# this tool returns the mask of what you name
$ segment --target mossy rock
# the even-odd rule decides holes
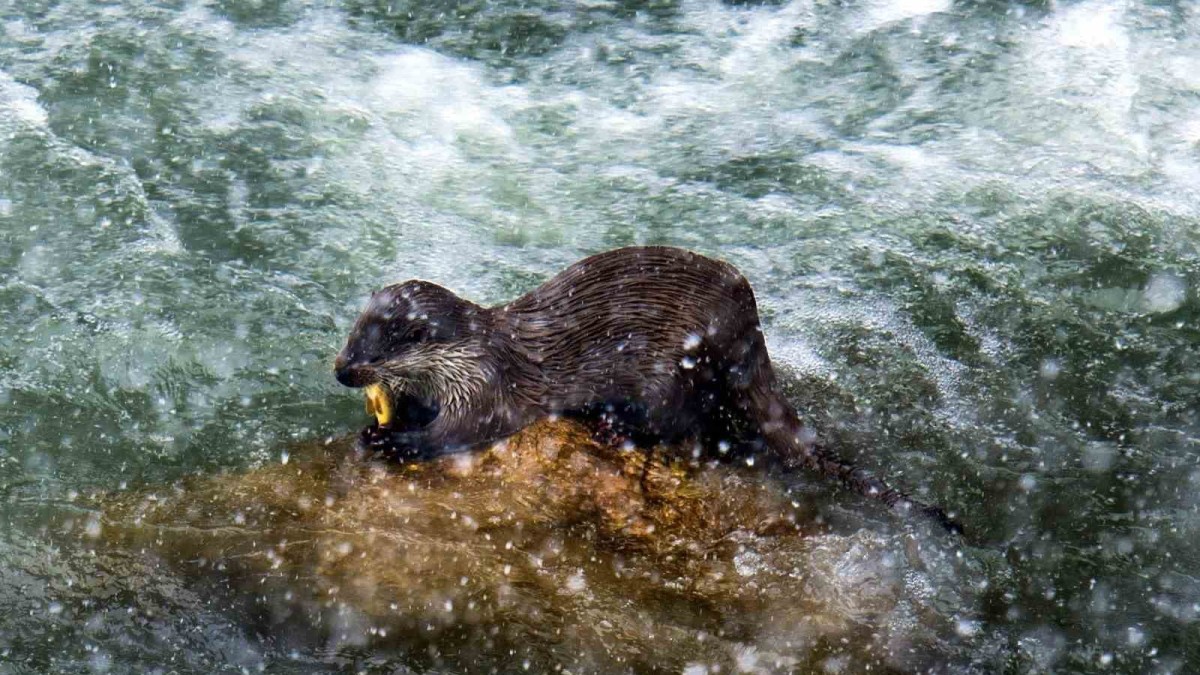
[[[286,460],[241,473],[197,476],[165,488],[94,496],[93,515],[65,525],[112,555],[137,552],[176,575],[254,634],[266,636],[281,650],[346,658],[359,653],[412,667],[502,671],[527,660],[535,670],[678,672],[692,663],[719,664],[730,673],[750,655],[769,668],[817,667],[826,656],[880,639],[879,619],[900,611],[905,557],[895,539],[865,532],[845,537],[824,532],[779,483],[755,468],[695,461],[680,448],[622,449],[599,443],[579,424],[560,420],[541,422],[490,448],[419,463],[401,463],[360,455],[350,439],[292,447]]]

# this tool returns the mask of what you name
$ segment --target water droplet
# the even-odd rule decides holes
[[[1047,358],[1042,361],[1039,367],[1039,373],[1041,377],[1047,380],[1055,380],[1061,371],[1061,364],[1057,359]]]
[[[587,584],[582,570],[578,570],[566,580],[566,587],[569,591],[577,593],[586,589]]]

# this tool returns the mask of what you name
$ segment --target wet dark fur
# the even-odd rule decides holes
[[[780,392],[761,332],[754,295],[747,280],[731,265],[684,250],[662,247],[618,249],[581,260],[536,289],[506,305],[491,308],[479,307],[432,283],[412,280],[375,292],[335,363],[338,380],[350,387],[384,381],[399,409],[390,430],[372,427],[363,432],[366,443],[420,455],[436,454],[503,438],[535,420],[553,414],[614,417],[633,434],[672,442],[691,437],[714,439],[735,436],[768,447],[774,459],[788,467],[803,466],[836,477],[854,489],[897,508],[923,511],[952,529],[956,527],[940,509],[921,504],[832,455],[800,423],[794,410]]]

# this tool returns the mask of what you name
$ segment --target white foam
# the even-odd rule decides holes
[[[1148,283],[1142,291],[1141,306],[1143,310],[1152,313],[1168,313],[1177,309],[1185,302],[1187,295],[1187,283],[1183,277],[1170,273],[1157,273],[1152,275]]]
[[[953,4],[951,0],[879,0],[869,5],[864,19],[863,28],[867,30],[874,30],[887,24],[926,16],[930,14],[949,11]]]
[[[44,130],[49,122],[46,110],[37,102],[37,90],[16,81],[6,72],[0,70],[0,140],[4,140],[21,131],[36,130]]]
[[[505,110],[524,105],[524,95],[519,87],[494,87],[485,82],[480,67],[423,49],[407,48],[395,54],[375,59],[380,71],[367,85],[370,94],[366,101],[371,111],[385,116],[404,115],[406,125],[415,125],[408,133],[425,135],[430,134],[446,143],[452,143],[468,134],[508,145],[514,135],[511,125],[502,117]]]
[[[1058,42],[1064,46],[1093,50],[1103,50],[1114,49],[1124,51],[1128,49],[1130,40],[1120,23],[1121,15],[1125,9],[1124,2],[1084,2],[1078,4],[1065,6],[1055,13],[1052,23]]]
[[[766,334],[766,340],[769,353],[773,362],[788,365],[800,372],[809,375],[831,375],[833,370],[828,362],[822,357],[807,343],[793,335],[789,336],[776,335],[775,330]]]
[[[1053,111],[1053,125],[1046,126],[1047,140],[1058,148],[1069,149],[1075,161],[1091,161],[1097,166],[1113,172],[1135,172],[1146,166],[1151,145],[1146,129],[1133,116],[1135,98],[1140,91],[1139,65],[1124,18],[1126,6],[1123,1],[1093,0],[1064,7],[1050,16],[1040,33],[1031,36],[1026,49],[1027,75],[1019,79],[1031,88],[1031,100],[1042,101],[1045,112]]]

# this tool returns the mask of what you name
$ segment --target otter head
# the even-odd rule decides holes
[[[442,287],[428,282],[413,280],[390,286],[373,293],[365,309],[356,321],[344,347],[335,359],[335,374],[340,383],[351,388],[382,385],[391,403],[406,403],[435,411],[469,394],[468,389],[477,383],[480,338],[486,325],[485,310]]]

